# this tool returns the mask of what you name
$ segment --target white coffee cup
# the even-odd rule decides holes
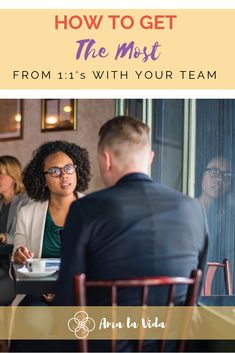
[[[31,259],[27,260],[26,266],[30,272],[34,272],[41,273],[45,272],[46,268],[46,260],[44,259],[39,259],[33,258],[35,259]]]

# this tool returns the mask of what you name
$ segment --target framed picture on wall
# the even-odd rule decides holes
[[[77,101],[74,99],[42,99],[42,109],[41,128],[42,132],[54,131],[67,130],[76,130],[77,126]]]
[[[0,99],[0,142],[10,140],[23,138],[23,101],[19,99]]]

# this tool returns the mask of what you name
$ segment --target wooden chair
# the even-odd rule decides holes
[[[79,306],[86,306],[87,304],[86,289],[90,287],[96,287],[111,288],[111,297],[112,307],[118,306],[118,288],[142,287],[141,304],[144,309],[148,304],[149,287],[158,286],[168,286],[168,293],[165,306],[170,306],[174,305],[174,295],[177,285],[187,285],[188,287],[186,298],[184,304],[186,306],[193,306],[197,304],[199,286],[202,273],[201,270],[193,270],[190,278],[182,277],[150,277],[126,279],[125,280],[87,281],[84,274],[77,274],[74,279],[74,284],[76,300],[76,304]],[[86,339],[83,339],[78,341],[80,352],[88,352],[88,343]],[[137,351],[141,353],[144,342],[143,336],[139,338]],[[160,352],[164,352],[166,344],[166,340],[161,340],[160,347]],[[184,345],[184,341],[179,341],[178,346],[178,351],[183,353]],[[112,345],[112,352],[116,352],[116,341],[114,338],[111,343]]]
[[[211,289],[213,280],[216,272],[218,268],[222,268],[224,272],[224,276],[226,293],[228,295],[232,295],[232,278],[231,273],[230,264],[228,259],[224,259],[222,263],[216,262],[208,262],[207,265],[207,270],[206,274],[203,288],[202,293],[202,295],[209,296],[211,295]]]

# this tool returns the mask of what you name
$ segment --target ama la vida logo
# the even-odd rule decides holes
[[[152,329],[150,328],[159,329],[163,329],[167,327],[167,323],[160,321],[158,317],[155,316],[153,320],[148,317],[142,318],[139,322],[131,320],[131,319],[128,315],[124,321],[109,321],[106,317],[102,317],[97,327],[99,330],[116,329],[136,329],[140,327],[147,329]],[[94,331],[96,325],[94,319],[90,317],[85,311],[78,311],[73,317],[68,320],[67,325],[69,330],[74,333],[75,336],[79,339],[84,339],[88,336],[90,332]]]
[[[75,336],[79,339],[83,339],[87,337],[89,333],[93,331],[95,328],[95,321],[91,318],[88,315],[85,311],[78,311],[72,318],[68,320],[68,329],[75,334]]]

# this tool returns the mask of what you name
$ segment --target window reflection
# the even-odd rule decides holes
[[[232,174],[230,170],[230,162],[223,157],[219,156],[214,158],[208,163],[206,167],[202,178],[201,187],[201,193],[199,197],[199,201],[201,202],[207,213],[213,202],[214,202],[220,197],[221,197],[229,191],[231,184],[231,180]]]
[[[210,235],[209,236],[209,261],[222,262],[224,258],[228,258],[231,264],[232,270],[234,274],[235,261],[234,250],[234,231],[235,227],[234,216],[234,186],[233,177],[234,173],[233,169],[234,161],[233,153],[235,140],[234,136],[235,108],[235,100],[215,100],[197,100],[197,119],[196,142],[196,183],[195,187],[196,195],[204,207],[207,214]],[[224,293],[224,280],[222,271],[216,277],[212,289],[212,294]]]

